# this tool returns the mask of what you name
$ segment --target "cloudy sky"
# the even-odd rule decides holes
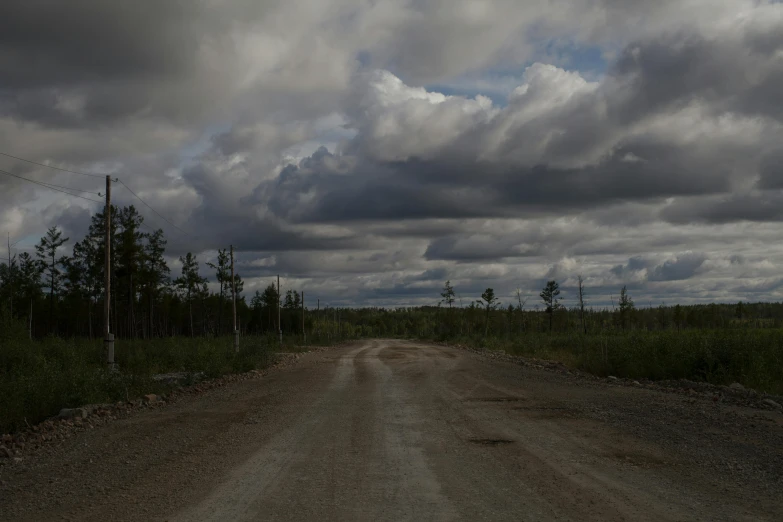
[[[585,276],[590,304],[603,305],[626,284],[638,305],[748,300],[781,300],[783,290],[783,4],[769,0],[204,0],[147,2],[8,0],[0,8],[0,152],[79,171],[118,176],[150,205],[188,234],[180,233],[136,201],[148,224],[166,230],[175,274],[177,256],[191,250],[206,262],[219,247],[236,246],[247,294],[266,285],[279,272],[286,286],[304,290],[309,301],[345,305],[435,304],[444,281],[449,278],[466,304],[489,286],[509,305],[517,288],[534,301],[547,278],[560,281],[566,304],[573,304],[576,276]],[[0,233],[10,233],[18,251],[29,250],[48,226],[59,225],[73,238],[81,238],[97,205],[0,174]],[[29,178],[90,191],[102,191],[102,180],[59,172],[0,156],[0,169]],[[133,203],[133,196],[119,184],[113,194],[119,204]]]

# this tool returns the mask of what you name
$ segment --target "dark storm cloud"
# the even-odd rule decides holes
[[[783,93],[779,87],[783,78],[783,64],[773,58],[783,47],[783,36],[778,25],[764,26],[757,24],[738,26],[734,33],[723,39],[710,38],[690,31],[684,31],[629,45],[624,50],[611,70],[611,78],[623,87],[616,92],[623,95],[612,114],[620,121],[628,121],[646,114],[671,110],[695,100],[707,102],[716,112],[731,111],[757,116],[781,118],[783,114]]]
[[[529,168],[479,164],[459,164],[421,161],[382,163],[359,159],[348,172],[337,172],[323,162],[318,152],[299,166],[287,166],[277,180],[265,182],[255,190],[254,200],[258,203],[267,201],[270,208],[281,217],[299,222],[370,220],[392,221],[400,219],[506,217],[527,217],[568,214],[616,202],[657,200],[666,197],[720,193],[729,189],[728,174],[722,165],[710,165],[687,157],[683,152],[672,147],[638,145],[622,149],[598,165],[575,169],[563,169],[540,166]],[[642,163],[631,163],[623,159],[630,149],[652,158]],[[304,193],[316,196],[303,198]]]
[[[6,88],[34,88],[77,85],[89,82],[174,75],[193,67],[194,49],[198,47],[199,37],[207,28],[198,22],[203,11],[197,3],[175,0],[152,5],[135,2],[114,3],[97,0],[70,0],[66,2],[43,0],[28,0],[21,2],[8,2],[3,5],[3,15],[0,21],[0,83]]]
[[[157,118],[181,116],[180,107],[192,97],[192,91],[184,92],[183,80],[195,76],[199,66],[199,47],[220,29],[217,19],[204,18],[202,7],[193,2],[177,1],[149,4],[134,2],[105,2],[98,0],[80,0],[65,2],[32,0],[4,3],[0,26],[0,111],[20,119],[52,126],[74,126],[86,123],[109,122],[135,114],[145,109],[153,109]],[[178,98],[171,97],[173,87],[180,90]]]

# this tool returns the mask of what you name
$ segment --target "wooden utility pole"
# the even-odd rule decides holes
[[[303,344],[306,344],[305,320],[305,308],[304,297],[304,293],[302,290],[301,294],[302,308],[302,320],[303,340]]]
[[[282,345],[282,329],[281,325],[280,302],[280,278],[278,274],[277,279],[277,302],[278,320],[278,324],[279,344]]]
[[[234,262],[233,244],[230,247],[231,271],[231,279],[232,299],[233,319],[233,323],[234,345],[235,352],[239,352],[239,332],[237,328],[236,302],[236,298]]]
[[[108,174],[106,177],[105,212],[105,283],[104,310],[104,349],[105,363],[110,370],[114,368],[114,336],[110,330],[111,271],[111,178]]]
[[[11,262],[11,252],[10,235],[10,231],[7,236],[8,256],[8,270],[9,282],[11,283],[12,289],[9,296],[9,303],[10,317],[13,317],[13,301],[14,293],[13,288],[16,282]]]
[[[320,327],[319,323],[320,315],[320,300],[318,297],[317,301],[316,322],[315,321],[316,327],[316,334],[320,340]]]

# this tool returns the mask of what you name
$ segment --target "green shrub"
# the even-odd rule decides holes
[[[153,379],[154,374],[186,371],[189,375],[202,374],[210,379],[229,373],[244,372],[269,366],[273,352],[279,349],[276,339],[269,337],[244,337],[241,341],[241,349],[237,354],[233,347],[233,338],[171,338],[147,340],[117,340],[116,345],[116,360],[119,372],[108,372],[102,362],[102,340],[48,338],[35,341],[29,341],[24,326],[10,320],[0,312],[0,433],[14,430],[28,423],[32,424],[57,414],[61,408],[137,398],[145,393],[158,393],[164,391],[164,387]]]
[[[514,355],[560,361],[573,367],[601,376],[611,375],[636,379],[645,378],[654,380],[673,379],[687,379],[725,385],[738,382],[755,389],[783,395],[783,330],[773,329],[743,330],[739,329],[701,330],[690,329],[683,331],[618,331],[585,335],[578,332],[528,333],[508,336],[452,336],[449,341],[484,349],[500,349]]]

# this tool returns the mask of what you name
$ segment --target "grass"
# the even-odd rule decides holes
[[[757,390],[775,394],[783,394],[783,330],[773,329],[727,330],[646,331],[616,332],[607,334],[551,333],[527,333],[512,337],[467,338],[447,339],[471,346],[505,351],[511,354],[559,361],[569,366],[601,376],[611,375],[636,379],[645,378],[654,380],[675,379],[686,379],[724,385],[736,382]]]
[[[119,372],[108,372],[102,364],[102,340],[48,338],[38,341],[30,341],[21,326],[0,318],[0,433],[15,431],[27,423],[33,424],[57,414],[61,408],[137,398],[144,394],[165,392],[166,386],[153,380],[155,374],[173,372],[201,373],[210,378],[232,373],[244,372],[269,366],[275,351],[295,351],[299,348],[288,344],[280,347],[274,337],[242,337],[240,352],[233,351],[232,338],[172,338],[149,340],[117,340],[116,345],[116,360]]]
[[[154,374],[174,372],[204,373],[209,378],[268,366],[275,351],[298,351],[293,338],[280,348],[275,337],[242,337],[240,353],[233,352],[232,338],[172,338],[149,340],[117,340],[115,356],[121,371],[110,373],[102,366],[102,342],[97,340],[49,338],[38,341],[28,341],[23,325],[7,320],[0,312],[0,433],[14,430],[28,423],[32,424],[56,414],[61,408],[136,398],[144,394],[164,391],[164,385],[152,380]],[[638,379],[687,379],[725,385],[737,382],[756,390],[783,395],[783,329],[740,329],[664,331],[616,331],[583,335],[576,332],[560,332],[481,337],[441,336],[438,340],[488,349],[503,350],[511,354],[559,361],[569,366],[602,376],[610,375]]]

